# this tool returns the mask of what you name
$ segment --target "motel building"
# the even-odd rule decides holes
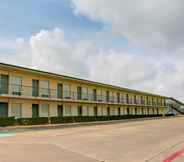
[[[17,66],[1,63],[0,64],[0,117],[9,117],[13,116],[17,118],[47,117],[80,116],[106,116],[130,115],[140,114],[138,115],[153,114],[164,114],[166,109],[166,97],[159,95],[110,85],[87,80],[41,71]]]

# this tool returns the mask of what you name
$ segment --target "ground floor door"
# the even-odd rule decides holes
[[[0,102],[0,117],[8,117],[8,103],[6,103]]]
[[[63,105],[58,105],[58,116],[61,117],[63,116]]]
[[[39,105],[37,104],[32,104],[32,117],[39,117]]]

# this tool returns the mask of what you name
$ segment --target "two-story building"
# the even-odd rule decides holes
[[[115,86],[92,81],[46,72],[22,67],[1,63],[0,64],[0,117],[14,116],[17,118],[43,117],[60,116],[105,116],[110,115],[143,114],[164,114],[166,106],[166,97],[159,95]]]

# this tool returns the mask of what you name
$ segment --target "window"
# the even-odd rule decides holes
[[[110,115],[115,115],[115,113],[116,109],[114,108],[109,109],[111,110]]]
[[[111,91],[110,95],[109,99],[110,97],[110,102],[114,103],[114,95]]]
[[[40,89],[41,97],[49,97],[50,96],[49,89],[49,81],[45,80],[41,80],[40,83]]]
[[[83,87],[82,90],[82,99],[84,100],[88,100],[88,88],[87,87]]]
[[[102,90],[98,90],[98,96],[97,97],[99,102],[102,102],[103,100],[103,96],[104,98]]]
[[[22,78],[20,77],[15,76],[11,76],[10,80],[11,90],[12,94],[15,95],[21,95],[22,82]]]
[[[65,115],[67,116],[71,116],[72,114],[71,105],[65,105],[64,110],[65,108]]]
[[[16,118],[21,118],[22,114],[22,107],[20,103],[13,103],[12,106],[12,116],[14,116]]]
[[[44,117],[48,117],[49,115],[49,104],[42,104],[41,107],[41,116]]]
[[[69,84],[64,84],[63,87],[63,92],[64,98],[69,99],[70,99],[71,95],[70,86]]]
[[[121,94],[121,103],[125,103],[125,95],[123,94]]]

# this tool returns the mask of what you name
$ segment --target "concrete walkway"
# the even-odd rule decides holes
[[[0,161],[5,162],[42,162],[40,161],[49,162],[98,162],[102,161],[109,162],[161,162],[175,152],[184,148],[184,117],[172,118],[161,120],[154,120],[136,121],[132,122],[111,124],[76,127],[65,129],[60,128],[56,129],[49,129],[20,132],[15,136],[0,139]]]

